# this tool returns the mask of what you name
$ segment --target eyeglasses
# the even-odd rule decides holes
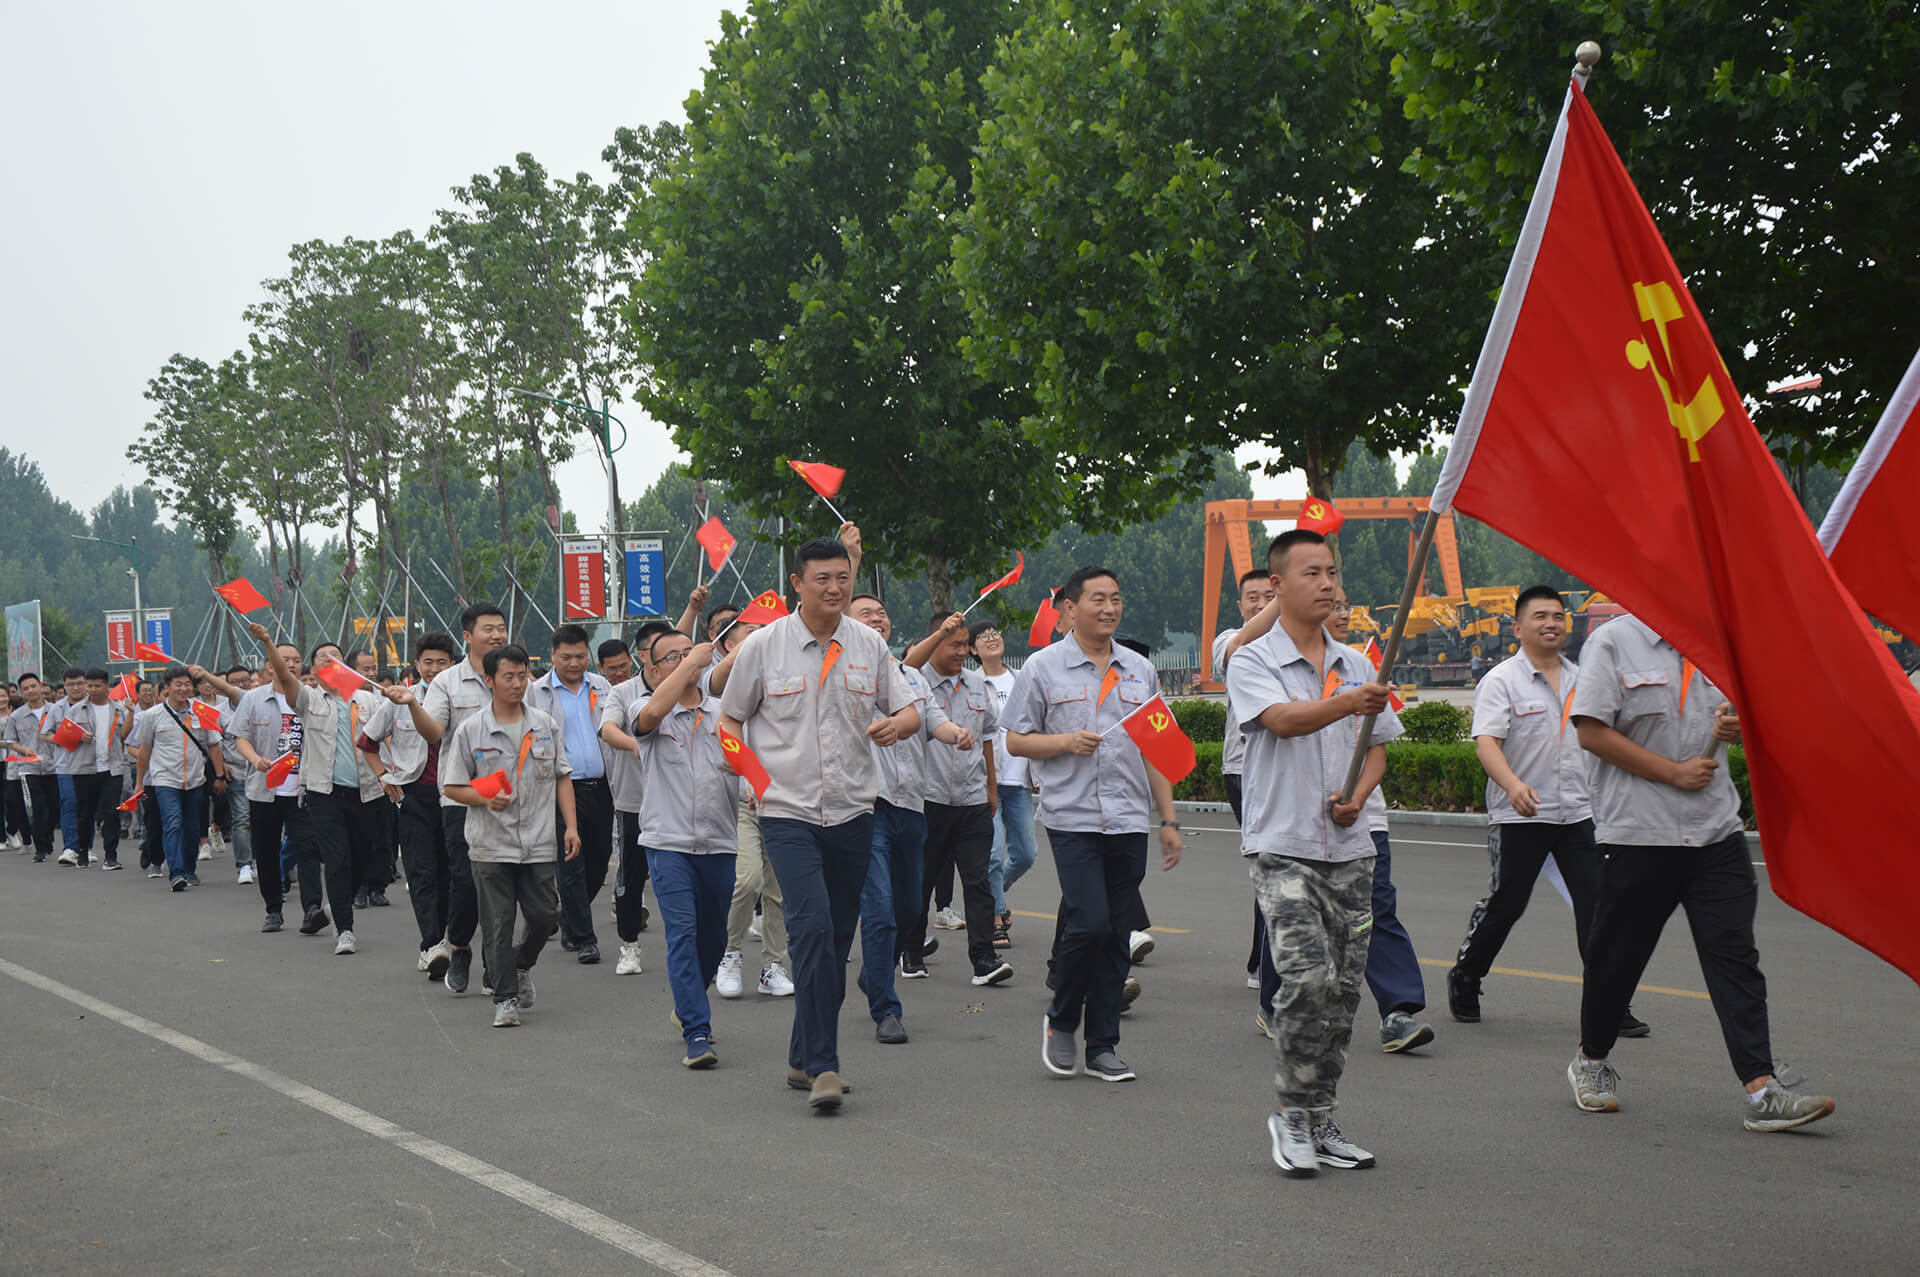
[[[1333,614],[1338,615],[1350,615],[1354,609],[1349,604],[1335,604],[1333,608]]]
[[[653,659],[653,664],[657,666],[671,665],[680,661],[688,654],[689,649],[682,649]]]
[[[975,641],[982,641],[990,639],[998,639],[1002,637],[1001,631],[992,628],[988,628],[980,631],[975,637]]]

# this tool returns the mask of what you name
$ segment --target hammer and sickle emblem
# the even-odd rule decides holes
[[[1673,288],[1664,280],[1647,285],[1636,282],[1633,286],[1641,325],[1652,322],[1660,339],[1657,353],[1645,340],[1630,341],[1625,348],[1626,359],[1635,369],[1650,370],[1665,400],[1671,423],[1687,442],[1690,461],[1700,460],[1697,444],[1724,415],[1724,407],[1710,373],[1702,377],[1691,398],[1683,401],[1677,397],[1674,385],[1681,373],[1674,365],[1667,324],[1682,318],[1685,312]]]
[[[1156,734],[1165,731],[1168,723],[1168,715],[1157,712],[1149,716],[1149,722]]]
[[[724,750],[731,754],[737,754],[740,749],[740,742],[733,739],[727,739],[722,742]]]
[[[1320,502],[1313,502],[1307,507],[1306,512],[1309,518],[1318,519],[1323,518],[1326,513],[1325,507]]]

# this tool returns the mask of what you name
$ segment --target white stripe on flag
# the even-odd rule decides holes
[[[1429,506],[1435,515],[1447,513],[1470,463],[1485,416],[1502,368],[1551,212],[1563,158],[1571,100],[1582,81],[1577,77],[1569,87],[1550,146],[1492,317],[1447,454]]]
[[[1871,436],[1852,468],[1819,530],[1819,540],[1830,556],[1844,533],[1861,496],[1872,482],[1906,425],[1920,408],[1920,352],[1917,352]]]

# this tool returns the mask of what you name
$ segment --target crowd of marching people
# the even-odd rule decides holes
[[[838,1033],[850,972],[882,1045],[909,1042],[905,982],[924,979],[943,928],[962,943],[972,986],[1003,989],[1014,977],[1011,887],[1035,864],[1038,822],[1060,882],[1039,1054],[1047,1073],[1127,1083],[1120,1018],[1140,992],[1132,967],[1154,947],[1142,891],[1152,847],[1169,871],[1184,851],[1172,784],[1120,727],[1159,696],[1153,664],[1121,638],[1123,584],[1105,567],[1083,566],[1051,597],[1055,633],[1015,672],[995,624],[943,611],[898,654],[882,599],[858,590],[858,528],[798,547],[791,593],[711,609],[698,589],[683,616],[595,646],[578,625],[553,630],[549,670],[538,675],[493,604],[467,606],[457,635],[419,635],[407,678],[384,680],[372,655],[324,642],[304,653],[253,624],[261,667],[170,665],[150,680],[73,667],[55,685],[26,672],[9,689],[0,824],[6,847],[67,867],[119,870],[122,841],[137,842],[139,868],[177,893],[193,890],[208,859],[230,854],[237,880],[260,892],[263,934],[280,932],[297,891],[297,930],[357,953],[356,921],[402,880],[417,930],[417,971],[457,996],[479,985],[496,1027],[517,1027],[536,1005],[534,970],[553,939],[582,966],[602,963],[599,903],[610,882],[617,976],[642,974],[651,883],[685,1067],[715,1068],[714,1003],[748,993],[793,1000],[787,1081],[823,1113],[846,1102]],[[1630,1001],[1665,923],[1684,909],[1735,1071],[1747,1130],[1788,1130],[1834,1111],[1774,1063],[1753,928],[1757,887],[1721,745],[1739,738],[1739,718],[1723,696],[1645,624],[1625,616],[1594,632],[1577,666],[1563,655],[1568,615],[1555,591],[1537,586],[1518,597],[1515,653],[1479,682],[1471,731],[1487,774],[1492,876],[1446,980],[1449,1013],[1473,1025],[1498,952],[1549,859],[1565,883],[1586,975],[1568,1084],[1581,1111],[1619,1110],[1618,1039],[1650,1035]],[[1398,914],[1382,781],[1399,724],[1389,686],[1345,638],[1348,606],[1325,538],[1301,529],[1282,534],[1240,583],[1241,626],[1216,641],[1230,711],[1222,768],[1252,883],[1256,930],[1247,968],[1257,1029],[1274,1041],[1276,1108],[1267,1122],[1273,1160],[1289,1176],[1375,1164],[1333,1118],[1363,988],[1373,993],[1382,1051],[1401,1054],[1433,1042],[1418,956]],[[1355,784],[1347,771],[1364,732],[1370,733]]]

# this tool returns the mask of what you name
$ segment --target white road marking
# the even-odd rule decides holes
[[[725,1270],[579,1203],[444,1144],[401,1127],[377,1115],[197,1039],[100,1000],[49,977],[0,958],[0,972],[185,1053],[254,1082],[514,1200],[675,1277],[734,1277]]]

